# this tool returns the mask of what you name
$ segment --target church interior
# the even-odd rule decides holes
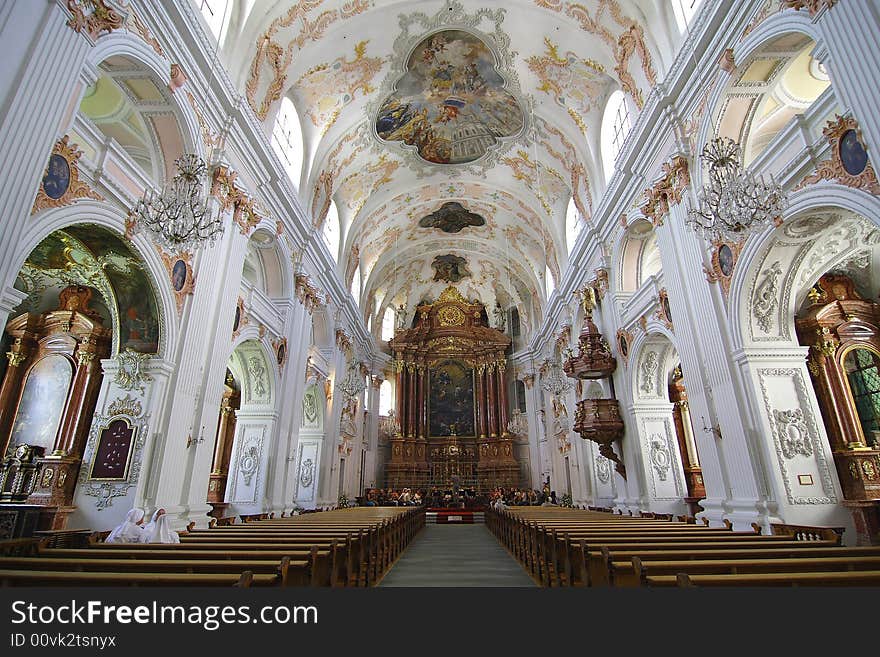
[[[35,0],[0,3],[0,153],[0,326],[0,585],[434,586],[444,577],[462,586],[879,586],[880,577],[880,185],[873,163],[880,133],[880,3],[876,0],[168,0]],[[491,549],[500,568],[481,572],[479,555]]]

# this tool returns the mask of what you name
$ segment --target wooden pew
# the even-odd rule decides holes
[[[237,574],[171,573],[111,572],[81,572],[38,570],[0,570],[0,586],[6,587],[17,586],[128,586],[140,587],[161,586],[236,586],[240,587],[263,586],[274,586],[277,582],[277,575],[256,575],[249,571]]]
[[[880,570],[872,571],[832,572],[759,573],[747,574],[691,575],[683,573],[673,576],[647,576],[646,586],[677,586],[681,587],[708,586],[747,587],[756,586],[761,587],[840,586],[880,586]]]
[[[796,547],[788,548],[769,547],[765,548],[735,549],[716,549],[704,550],[700,549],[647,551],[643,550],[619,550],[608,548],[602,548],[602,559],[608,566],[608,576],[596,585],[610,584],[619,587],[639,586],[640,580],[635,559],[649,569],[656,563],[689,563],[703,560],[734,561],[744,559],[805,559],[820,560],[827,557],[842,558],[880,557],[880,547],[814,547],[796,541]],[[689,570],[682,565],[675,573]]]
[[[710,560],[696,559],[688,561],[643,561],[637,556],[632,558],[633,568],[638,578],[637,583],[641,585],[648,585],[649,578],[662,575],[674,576],[685,572],[688,576],[701,575],[774,574],[793,574],[868,571],[880,571],[880,556],[862,556],[858,557],[849,555],[841,557],[833,556],[822,557],[792,558],[776,557],[765,559],[750,558],[746,559],[718,559]]]

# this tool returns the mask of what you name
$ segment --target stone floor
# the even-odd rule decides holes
[[[483,524],[428,524],[413,541],[401,557],[379,584],[384,587],[536,587],[535,582],[509,554]]]

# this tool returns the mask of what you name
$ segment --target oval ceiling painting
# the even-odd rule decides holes
[[[376,132],[381,139],[414,146],[422,159],[436,164],[467,164],[480,158],[501,139],[517,135],[524,127],[524,114],[516,97],[505,88],[505,81],[496,68],[496,59],[491,49],[477,36],[461,30],[446,30],[429,35],[418,44],[408,59],[405,73],[396,84],[393,93],[381,104],[376,121]]]

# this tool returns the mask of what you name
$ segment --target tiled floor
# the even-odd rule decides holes
[[[447,525],[427,524],[381,582],[379,586],[392,587],[535,587],[535,583],[482,524]]]

